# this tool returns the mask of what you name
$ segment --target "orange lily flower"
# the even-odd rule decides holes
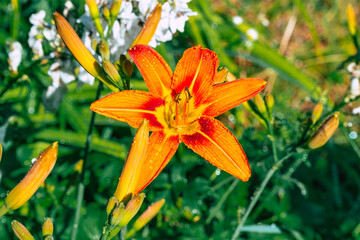
[[[133,127],[138,128],[145,117],[149,122],[149,130],[154,132],[150,136],[148,149],[140,175],[139,181],[135,190],[135,194],[145,188],[162,170],[167,164],[175,153],[181,141],[195,152],[217,167],[244,181],[249,179],[251,172],[246,155],[234,135],[220,122],[214,118],[228,110],[248,100],[262,90],[265,85],[265,81],[261,79],[241,79],[221,84],[213,85],[219,64],[217,54],[207,49],[202,49],[201,46],[193,47],[185,51],[174,72],[170,68],[163,58],[153,48],[143,45],[137,45],[129,50],[129,55],[137,66],[145,81],[150,92],[134,90],[129,90],[109,95],[93,103],[90,109],[98,113],[111,118],[129,123]]]

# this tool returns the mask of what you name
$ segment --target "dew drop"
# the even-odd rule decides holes
[[[32,165],[33,164],[37,161],[37,158],[33,158],[31,161]]]
[[[352,122],[348,122],[348,125],[347,123],[348,127],[352,127],[353,126]]]
[[[357,132],[353,131],[352,130],[349,134],[349,137],[352,139],[356,139],[357,137]]]
[[[218,177],[221,173],[221,170],[219,169],[217,169],[215,173]]]

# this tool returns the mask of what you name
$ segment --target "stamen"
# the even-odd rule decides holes
[[[190,100],[192,97],[192,95],[191,95],[189,90],[186,86],[185,89],[185,95],[187,100]]]

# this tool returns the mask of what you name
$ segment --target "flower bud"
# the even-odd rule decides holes
[[[3,151],[1,143],[0,144],[0,163],[2,159],[2,153]]]
[[[0,217],[6,213],[10,209],[14,210],[20,207],[31,198],[31,197],[45,180],[52,170],[56,162],[58,149],[58,144],[56,141],[45,150],[45,151],[41,153],[34,164],[30,169],[27,174],[17,186],[9,193],[5,199],[5,203],[0,209]]]
[[[311,119],[313,123],[316,123],[319,119],[322,113],[323,109],[323,104],[320,102],[318,102],[315,106],[312,112],[312,114]]]
[[[255,94],[254,100],[255,104],[258,109],[261,114],[262,112],[262,114],[266,112],[266,106],[264,101],[262,97],[258,94],[256,96]]]
[[[116,206],[112,212],[112,215],[110,220],[110,224],[113,226],[117,226],[119,224],[123,217],[124,216],[125,208],[124,204],[122,202]]]
[[[356,16],[353,8],[351,4],[348,4],[347,7],[347,15],[348,27],[349,31],[352,36],[355,36],[357,31],[357,27]]]
[[[133,71],[133,66],[132,62],[126,59],[123,63],[122,66],[123,71],[126,76],[130,77],[132,75]]]
[[[108,45],[105,41],[101,41],[98,46],[98,49],[100,54],[104,60],[109,60],[110,58],[110,53]]]
[[[142,165],[146,155],[148,144],[149,139],[149,135],[148,120],[145,119],[140,126],[134,138],[131,148],[129,152],[122,172],[114,195],[119,201],[122,201],[129,196],[133,195],[139,179]]]
[[[268,93],[265,98],[266,104],[268,108],[269,112],[271,112],[274,105],[274,98],[272,94]]]
[[[114,92],[118,92],[120,90],[112,84],[107,78],[103,72],[102,68],[82,42],[79,37],[74,30],[66,20],[66,19],[56,12],[53,14],[58,33],[61,37],[66,45],[79,63],[79,64],[83,66],[86,71],[96,78],[99,78],[105,84]]]
[[[147,45],[150,41],[154,35],[161,18],[162,5],[159,3],[154,9],[151,13],[146,21],[143,26],[140,32],[136,38],[133,42],[130,47],[131,48],[138,44]]]
[[[74,168],[75,172],[81,173],[83,169],[83,159],[81,159],[75,164]]]
[[[122,1],[120,0],[114,0],[111,7],[110,11],[111,21],[114,22],[120,10],[121,4]]]
[[[106,7],[103,8],[103,13],[104,17],[108,23],[110,20],[110,10]]]
[[[121,228],[125,227],[136,214],[139,210],[142,204],[145,197],[145,195],[144,193],[140,193],[132,198],[128,203],[126,206],[124,214],[119,224],[117,225]]]
[[[106,211],[107,215],[109,215],[114,208],[116,204],[119,204],[119,201],[113,196],[111,197],[110,197],[107,204]]]
[[[221,71],[216,72],[215,77],[214,83],[213,83],[214,85],[217,84],[223,83],[227,77],[227,76],[229,72],[229,70],[225,67],[224,67],[219,70]]]
[[[53,235],[53,224],[50,218],[46,218],[43,224],[42,229],[42,236],[44,237]]]
[[[137,231],[144,227],[151,219],[153,219],[160,210],[164,204],[165,203],[165,199],[162,199],[154,203],[150,206],[147,209],[135,222],[133,226],[133,228]]]
[[[12,228],[16,236],[21,240],[35,240],[33,236],[31,234],[26,228],[26,227],[19,222],[15,220],[14,219],[11,223]]]
[[[318,148],[324,145],[331,137],[334,133],[338,127],[339,123],[339,113],[337,112],[327,118],[321,125],[314,135],[310,138],[310,140],[308,144],[309,148],[314,149]]]
[[[97,51],[98,43],[96,39],[92,39],[91,42],[91,48],[95,51]]]
[[[112,82],[116,85],[117,85],[117,83],[121,81],[121,78],[115,66],[110,62],[106,60],[104,60],[103,63],[103,68],[106,73]]]
[[[86,3],[89,8],[90,15],[94,22],[96,28],[102,38],[104,37],[103,34],[103,29],[100,21],[99,10],[96,3],[96,0],[86,0]]]

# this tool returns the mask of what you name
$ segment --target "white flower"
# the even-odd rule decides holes
[[[73,3],[69,0],[67,0],[65,3],[65,7],[63,11],[63,15],[66,17],[71,9],[75,8],[74,7]]]
[[[81,81],[81,83],[85,83],[91,85],[94,83],[95,78],[90,74],[82,67],[80,65],[79,70],[78,77],[79,81],[79,85]]]
[[[239,25],[243,23],[243,18],[239,16],[234,16],[232,20],[234,21],[232,22],[236,25]]]
[[[355,65],[357,64],[353,62],[351,63],[347,66],[347,69],[352,76],[356,78],[360,78],[360,67],[359,65]]]
[[[19,66],[22,59],[23,48],[22,47],[20,43],[16,41],[17,42],[13,42],[10,46],[10,50],[8,59],[10,70],[14,72],[17,72]]]
[[[350,97],[353,98],[354,98],[360,95],[360,92],[359,79],[355,77],[353,78],[352,78],[351,82],[351,86]]]
[[[352,112],[354,114],[360,114],[360,107],[357,107],[353,109]]]
[[[44,10],[40,10],[39,12],[31,15],[29,20],[32,25],[37,26],[42,26],[44,21],[45,16],[46,14]]]
[[[52,84],[55,88],[56,87],[60,86],[60,82],[67,84],[75,80],[73,73],[67,70],[63,70],[65,69],[64,62],[57,61],[53,63],[48,71],[48,75],[52,78],[53,81]],[[71,64],[70,61],[69,64]]]
[[[252,28],[248,29],[246,32],[246,36],[251,40],[257,40],[258,38],[258,34],[256,30]]]
[[[192,11],[187,5],[187,3],[191,1],[189,0],[172,0],[174,1],[169,1],[170,5],[174,6],[170,14],[170,28],[173,34],[178,30],[178,31],[182,32],[184,31],[185,23],[189,18],[189,16],[196,16],[197,14],[198,13]]]

